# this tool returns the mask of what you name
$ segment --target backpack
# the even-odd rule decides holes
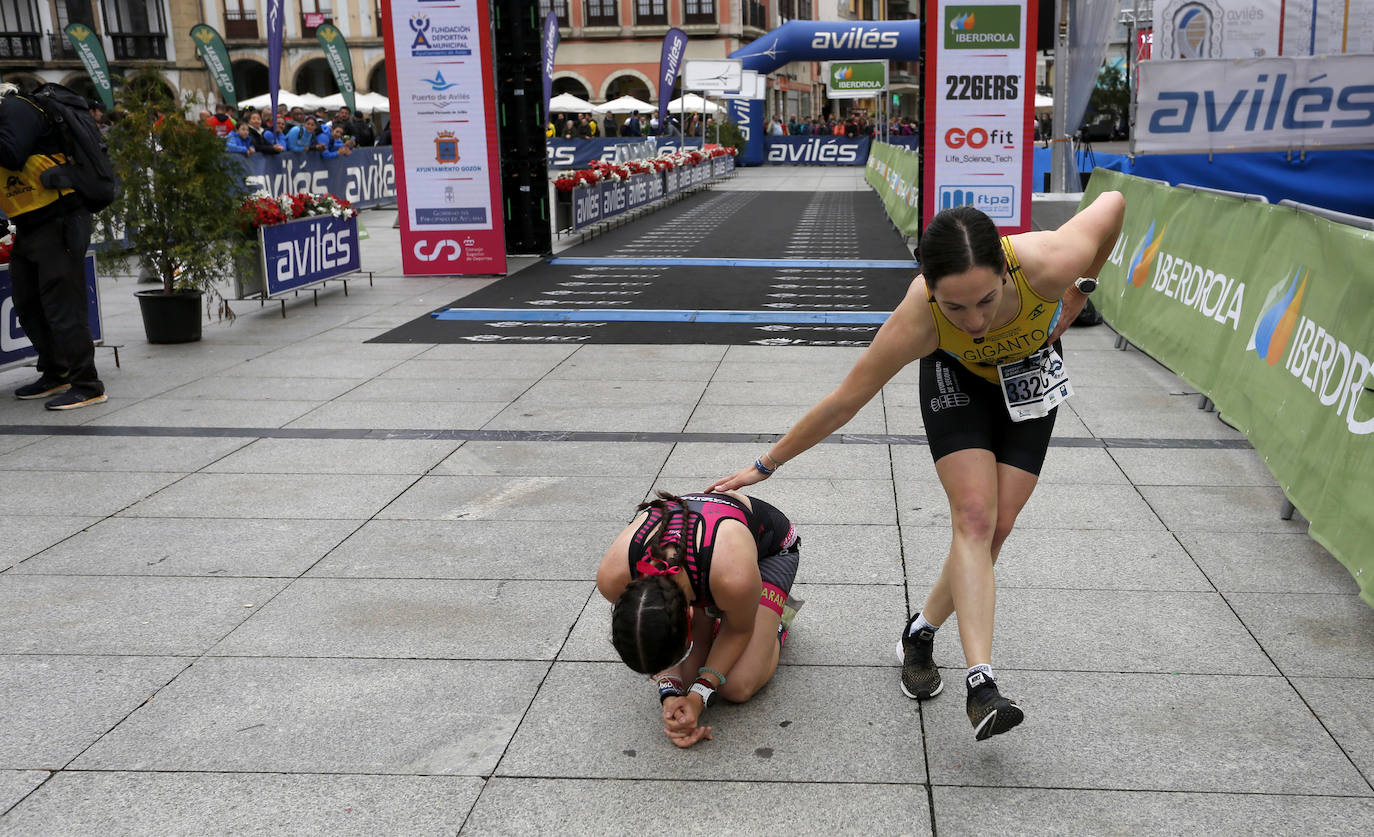
[[[1093,304],[1091,300],[1087,300],[1082,310],[1073,323],[1074,326],[1091,326],[1100,324],[1104,321],[1104,317],[1100,312]]]
[[[89,102],[65,86],[54,83],[44,83],[31,94],[31,100],[46,116],[50,124],[56,127],[67,163],[48,170],[43,176],[44,185],[50,188],[70,188],[74,190],[87,210],[94,213],[106,208],[114,201],[118,185],[107,150],[107,146],[89,110]]]

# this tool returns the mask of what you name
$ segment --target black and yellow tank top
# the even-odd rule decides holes
[[[13,170],[0,167],[0,212],[12,220],[21,221],[24,215],[52,204],[64,196],[75,193],[73,189],[50,189],[42,184],[41,177],[44,171],[65,163],[67,159],[61,153],[49,154],[35,152],[26,159],[21,170]],[[23,101],[38,109],[36,105],[21,97]]]
[[[1057,321],[1060,311],[1060,301],[1039,296],[1029,285],[1009,238],[1004,236],[1001,240],[1008,268],[1018,296],[1020,306],[1015,317],[1007,324],[990,331],[982,338],[973,338],[953,324],[942,312],[932,296],[928,301],[939,338],[939,349],[959,360],[966,368],[990,382],[998,383],[997,365],[1026,358],[1044,346]]]

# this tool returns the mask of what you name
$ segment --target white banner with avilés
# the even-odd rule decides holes
[[[1097,168],[1082,202],[1085,207],[1103,191],[1120,190],[1128,205],[1122,235],[1101,274],[1102,286],[1093,298],[1113,328],[1211,398],[1228,421],[1248,437],[1296,508],[1311,522],[1310,534],[1352,571],[1366,601],[1374,607],[1374,552],[1369,545],[1374,525],[1374,323],[1374,241],[1367,232],[1291,208],[1184,190]]]

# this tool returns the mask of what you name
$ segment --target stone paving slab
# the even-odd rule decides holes
[[[185,578],[30,575],[8,573],[0,577],[0,654],[82,654],[199,655],[223,637],[287,584],[281,579]]]
[[[866,480],[891,478],[891,454],[887,445],[851,444],[821,444],[789,462],[765,483],[749,487],[743,493],[753,495],[785,482],[798,479],[843,479]],[[771,442],[761,441],[757,443],[729,443],[684,442],[675,445],[662,470],[661,481],[675,480],[704,487],[716,479],[723,478],[749,465],[769,448]]]
[[[1199,486],[1274,486],[1276,482],[1258,453],[1253,450],[1173,450],[1112,448],[1109,454],[1134,484],[1144,486],[1173,486],[1183,484]]]
[[[1287,676],[1342,676],[1374,678],[1374,656],[1368,652],[1374,645],[1374,611],[1356,595],[1284,593],[1230,593],[1226,598],[1245,625],[1258,639],[1280,670]]]
[[[411,474],[427,472],[458,447],[458,442],[442,440],[398,439],[260,439],[206,466],[203,473],[270,474],[335,474],[344,475]]]
[[[469,776],[490,775],[548,668],[548,663],[415,660],[345,660],[206,658],[197,663],[73,763],[73,768],[94,770],[346,773]]]
[[[1159,834],[1199,837],[1226,834],[1306,835],[1316,833],[1338,837],[1368,834],[1374,826],[1374,800],[1325,796],[1265,796],[1241,793],[1170,793],[1133,791],[1036,789],[935,786],[932,791],[941,836],[969,837],[988,834],[1013,834],[1036,837],[1070,834],[1126,835]]]
[[[183,474],[164,472],[89,472],[48,470],[27,472],[21,477],[12,475],[6,480],[14,479],[16,485],[22,484],[22,490],[5,491],[5,513],[10,516],[42,516],[65,515],[85,517],[105,517],[132,506],[182,478]]]
[[[14,568],[15,574],[187,576],[240,577],[297,577],[358,527],[356,520],[294,520],[135,518],[114,517],[100,521]]]
[[[893,682],[892,669],[782,666],[772,682],[745,705],[722,705],[711,710],[714,740],[682,752],[667,740],[652,683],[617,663],[556,663],[497,768],[495,775],[548,778],[635,778],[666,775],[688,780],[728,776],[737,781],[903,783],[924,776],[920,724],[915,703],[904,697]]]
[[[648,486],[643,478],[610,478],[531,476],[426,476],[418,480],[377,516],[388,519],[569,521],[605,519],[626,523],[630,512],[644,498]],[[587,502],[587,497],[596,497],[596,504]]]
[[[321,378],[281,377],[261,376],[251,378],[215,376],[205,378],[173,388],[164,394],[167,399],[197,399],[267,401],[304,400],[314,402],[325,401],[342,396],[359,385],[359,379],[355,377]]]
[[[1130,590],[1197,591],[1213,589],[1206,576],[1171,532],[1015,528],[1004,544],[995,571],[998,588],[1052,588],[1070,590]],[[952,541],[948,527],[923,527],[905,526],[901,528],[907,576],[917,602],[937,580]]]
[[[1275,486],[1207,486],[1176,485],[1167,487],[1142,486],[1139,493],[1171,531],[1184,532],[1194,531],[1251,533],[1258,532],[1305,532],[1308,524],[1297,515],[1286,521],[1280,518],[1285,499],[1281,489]]]
[[[213,648],[211,654],[229,656],[308,657],[347,657],[436,659],[552,660],[593,589],[590,582],[342,579],[299,579]]]
[[[166,489],[124,510],[124,516],[177,518],[186,517],[336,519],[365,519],[377,513],[415,481],[411,475],[351,475],[344,485],[337,476],[318,474],[219,474],[197,473],[188,476]]]
[[[0,656],[0,706],[4,721],[0,729],[0,769],[39,770],[59,770],[143,703],[188,665],[188,660],[164,657],[128,656]]]
[[[555,526],[542,525],[543,545],[532,550],[516,549],[532,532],[529,522],[495,520],[370,520],[309,571],[310,577],[593,580],[600,558],[625,521],[559,521]]]
[[[554,444],[539,442],[509,441],[494,442],[470,441],[443,460],[430,472],[436,475],[465,476],[533,475],[634,477],[658,471],[675,446],[667,443],[647,442],[561,442]]]
[[[15,805],[33,790],[49,778],[51,774],[45,771],[34,771],[6,770],[0,769],[0,811],[6,810]],[[8,828],[8,820],[0,821],[0,835]]]
[[[686,431],[697,433],[738,433],[783,434],[803,417],[810,405],[772,405],[764,403],[751,406],[703,404],[696,407],[685,427]],[[875,400],[862,408],[840,431],[847,434],[880,434],[891,432],[880,403]]]
[[[0,454],[7,454],[15,450],[33,445],[39,442],[44,441],[52,437],[37,435],[22,435],[0,434]]]
[[[673,403],[630,404],[623,406],[586,406],[576,403],[554,405],[550,404],[521,404],[517,402],[504,409],[484,425],[484,430],[548,431],[673,432],[684,430],[693,411],[693,404],[683,402]]]
[[[444,401],[429,403],[409,403],[403,399],[395,402],[338,400],[321,405],[286,426],[295,429],[340,429],[371,428],[440,430],[463,429],[479,429],[491,421],[507,404],[503,401]]]
[[[1165,527],[1134,486],[1047,483],[1038,486],[1018,517],[1016,527],[1022,529],[1098,529],[1114,531],[1160,531]],[[897,508],[902,525],[950,528],[950,515],[946,497],[941,486],[937,483],[915,486]]]
[[[665,812],[699,810],[706,799],[710,810],[688,815],[672,827],[673,834],[710,836],[723,834],[872,835],[931,834],[929,802],[920,786],[845,783],[839,784],[665,780],[530,779],[497,777],[489,781],[461,834],[468,835],[616,835],[627,837],[663,830]]]
[[[315,409],[318,402],[304,400],[256,401],[217,399],[177,399],[159,397],[129,405],[91,421],[93,426],[239,427],[281,427]]]
[[[1328,678],[1293,677],[1289,679],[1327,731],[1339,742],[1341,747],[1367,781],[1374,781],[1374,730],[1369,721],[1369,709],[1374,703],[1374,678],[1342,675]]]
[[[371,401],[388,402],[412,406],[437,402],[477,402],[508,403],[529,387],[531,383],[521,380],[508,381],[496,379],[462,380],[403,378],[377,378],[360,383],[337,398],[337,402]]]
[[[1325,593],[1358,594],[1358,588],[1349,571],[1322,547],[1305,534],[1260,534],[1229,532],[1178,532],[1177,539],[1217,589],[1224,592],[1271,593]]]
[[[1104,485],[1130,485],[1129,481],[1108,451],[1102,448],[1053,447],[1048,452],[1038,485],[1053,484]],[[904,502],[907,495],[941,484],[928,446],[892,446],[893,471],[898,490],[899,502]]]
[[[4,538],[0,540],[0,572],[20,564],[34,555],[100,521],[100,517],[23,516],[3,514],[0,518],[0,532],[4,532]]]
[[[0,471],[50,471],[78,464],[82,472],[128,471],[184,473],[202,468],[248,444],[252,441],[240,438],[168,438],[89,436],[68,436],[64,437],[38,437],[38,441],[21,449],[0,456]],[[24,480],[22,475],[8,475],[11,479]]]
[[[974,786],[1372,796],[1374,792],[1318,722],[1290,684],[1280,677],[1007,671],[999,677],[1002,693],[1023,705],[1028,719],[994,745],[975,741],[958,692],[933,699],[923,710],[932,784]]]
[[[190,835],[309,834],[366,837],[374,835],[427,835],[449,837],[458,831],[483,787],[481,779],[460,777],[325,776],[271,773],[245,774],[219,773],[170,774],[160,773],[67,771],[55,777],[0,822],[0,835],[100,835],[134,837],[153,833]]]

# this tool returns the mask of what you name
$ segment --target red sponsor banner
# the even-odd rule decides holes
[[[386,57],[403,269],[405,275],[505,274],[506,267],[494,83],[493,50],[488,3],[483,0],[383,0]]]
[[[1153,29],[1146,29],[1136,32],[1136,62],[1147,60],[1151,58],[1153,40]]]

